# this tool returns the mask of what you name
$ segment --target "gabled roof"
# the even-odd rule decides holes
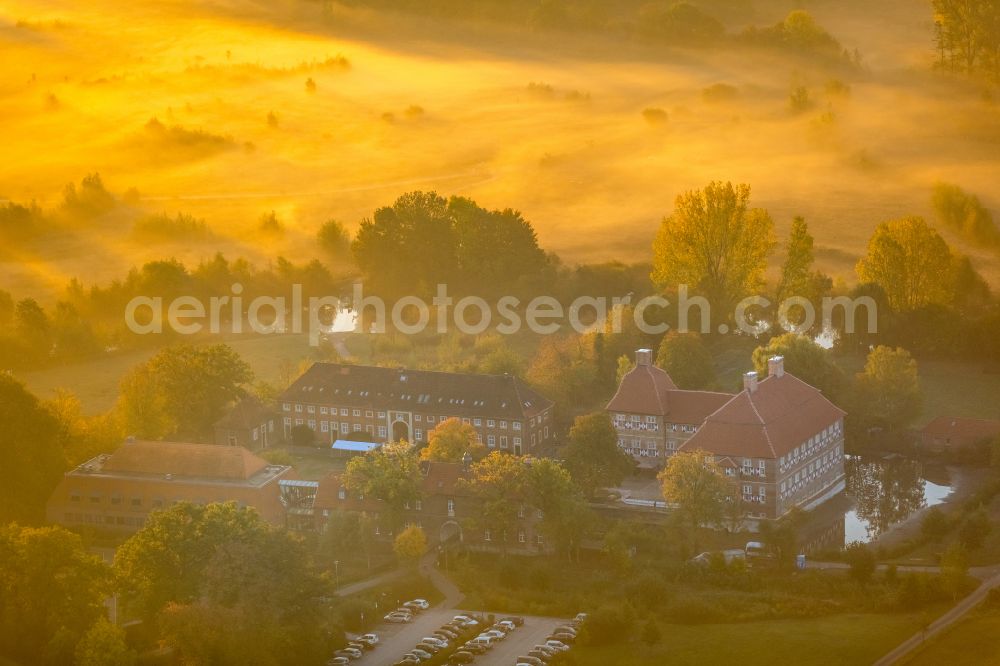
[[[692,391],[680,390],[665,371],[651,364],[638,364],[624,376],[615,395],[605,408],[610,411],[626,413],[657,415],[662,416],[675,423],[690,424],[700,424],[709,415],[717,410],[732,398],[732,394],[704,391]]]
[[[770,376],[758,383],[755,391],[744,390],[708,417],[695,434],[681,446],[680,450],[704,450],[720,456],[775,458],[785,455],[819,432],[841,419],[846,413],[833,404],[817,389],[784,371],[781,376]]]
[[[254,396],[248,395],[234,404],[220,420],[216,422],[215,427],[233,430],[256,428],[274,416],[274,412]]]
[[[125,443],[103,461],[100,471],[105,473],[154,475],[161,476],[169,474],[177,478],[187,477],[224,480],[248,480],[266,468],[269,463],[242,447],[173,442],[135,441]]]
[[[938,416],[929,423],[922,429],[922,433],[930,436],[970,440],[987,439],[1000,435],[1000,420],[993,420]]]
[[[528,418],[550,407],[552,403],[514,376],[502,375],[468,374],[327,363],[316,363],[281,395],[282,401],[367,407],[395,410],[438,412],[444,415],[493,415],[503,418]]]

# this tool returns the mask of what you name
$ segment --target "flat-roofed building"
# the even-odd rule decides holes
[[[70,527],[89,526],[100,529],[133,532],[141,528],[150,513],[182,501],[203,504],[232,501],[240,505],[254,507],[263,518],[276,525],[285,525],[285,510],[280,500],[279,480],[294,477],[291,467],[271,464],[241,446],[224,446],[175,442],[128,441],[113,453],[99,455],[67,472],[50,497],[47,506],[48,521]]]

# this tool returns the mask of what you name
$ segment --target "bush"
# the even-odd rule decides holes
[[[853,542],[845,550],[845,560],[850,566],[849,574],[855,580],[864,585],[870,582],[876,568],[876,563],[875,556],[865,544],[858,542]]]
[[[633,613],[628,605],[624,606],[605,606],[590,613],[581,628],[581,642],[594,646],[607,645],[624,642],[628,639],[632,625]]]
[[[642,115],[646,122],[652,125],[657,125],[665,123],[667,121],[668,117],[667,113],[662,108],[650,107],[642,110]]]
[[[285,449],[268,449],[260,452],[258,455],[269,463],[275,465],[280,465],[291,466],[295,463],[292,457]]]
[[[292,444],[299,447],[313,446],[315,439],[315,432],[308,426],[300,424],[292,427],[290,433]]]
[[[939,541],[946,536],[951,527],[950,522],[947,516],[939,506],[929,508],[921,522],[921,532],[925,538],[935,541]]]
[[[959,541],[967,550],[975,550],[981,548],[985,540],[991,529],[989,517],[983,509],[979,509],[967,517],[959,529],[958,536]]]
[[[671,621],[681,624],[695,624],[720,622],[727,618],[727,613],[718,601],[702,595],[687,594],[673,599],[667,606],[666,613]]]

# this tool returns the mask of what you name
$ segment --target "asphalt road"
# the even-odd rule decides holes
[[[400,659],[402,655],[409,651],[423,638],[463,611],[456,609],[432,608],[417,615],[410,624],[397,624],[381,623],[373,630],[380,636],[380,643],[376,649],[366,653],[362,659],[352,662],[352,666],[388,666]],[[517,629],[490,651],[476,658],[473,666],[514,666],[516,657],[525,654],[537,644],[542,643],[555,627],[567,621],[555,618],[525,617],[525,624]]]

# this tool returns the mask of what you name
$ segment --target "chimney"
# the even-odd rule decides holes
[[[651,349],[644,348],[636,350],[636,364],[639,366],[648,366],[652,365],[652,355],[653,353]]]
[[[753,393],[757,390],[758,382],[758,375],[755,371],[751,371],[744,374],[744,387],[749,393]]]
[[[773,356],[768,361],[768,372],[769,376],[781,378],[784,374],[783,362],[784,360],[783,356]]]

